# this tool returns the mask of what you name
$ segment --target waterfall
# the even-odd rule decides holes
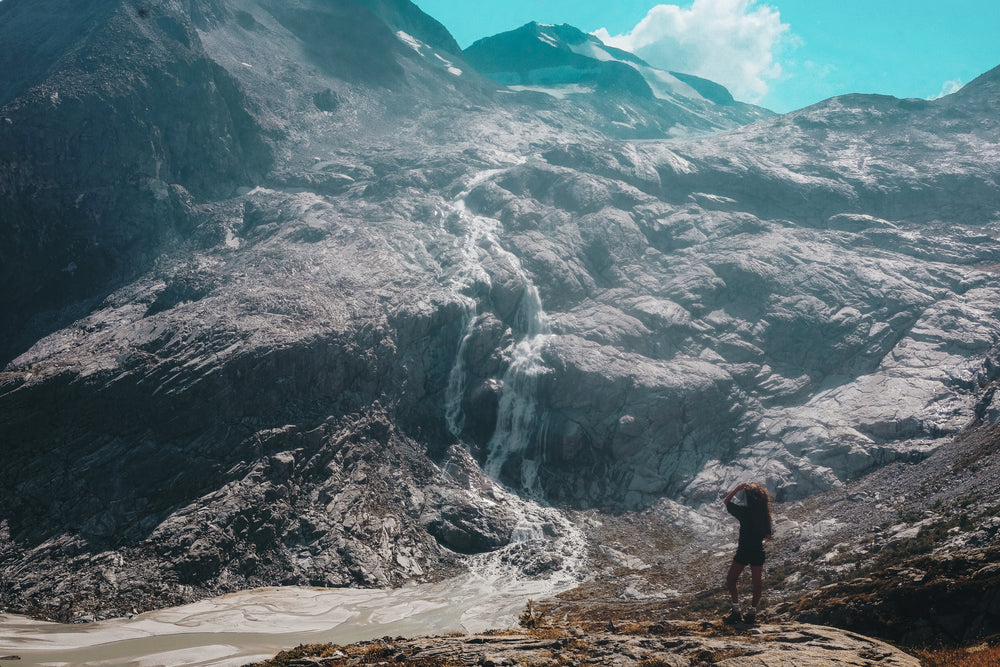
[[[469,557],[468,584],[484,586],[486,590],[502,590],[521,599],[555,594],[579,583],[589,575],[588,544],[583,533],[573,520],[555,507],[547,507],[530,497],[540,498],[538,445],[544,441],[548,417],[536,398],[550,369],[545,366],[542,351],[553,334],[538,291],[516,255],[503,248],[499,236],[503,227],[497,219],[470,214],[464,201],[471,189],[497,172],[481,172],[451,204],[452,214],[448,222],[457,225],[461,235],[457,243],[461,259],[450,285],[464,307],[464,331],[449,376],[446,400],[446,418],[449,431],[458,438],[466,425],[462,405],[469,378],[465,355],[482,319],[474,294],[488,293],[493,286],[490,274],[483,265],[483,257],[505,264],[524,288],[513,317],[507,322],[517,341],[505,351],[507,365],[502,377],[496,426],[488,445],[484,471],[493,486],[492,496],[507,507],[516,519],[509,545],[495,551]],[[520,495],[503,488],[499,482],[503,468],[512,460],[520,460],[518,478]],[[464,622],[476,623],[483,620],[468,614]],[[525,575],[539,568],[543,574]],[[496,624],[495,617],[486,622]]]
[[[548,419],[544,411],[540,410],[536,399],[543,378],[549,371],[543,363],[542,351],[551,334],[549,322],[543,309],[539,293],[517,256],[503,247],[497,235],[503,227],[498,220],[469,213],[464,200],[472,188],[502,170],[489,170],[474,177],[466,189],[452,202],[451,207],[463,233],[460,242],[462,261],[452,280],[452,288],[465,306],[465,329],[449,377],[446,399],[446,420],[449,431],[457,437],[462,433],[465,419],[462,408],[468,375],[465,360],[467,345],[477,327],[476,301],[467,294],[477,284],[492,288],[491,277],[482,264],[482,253],[488,254],[495,261],[505,262],[522,283],[523,292],[511,325],[512,334],[522,336],[507,354],[507,369],[503,375],[496,427],[487,447],[486,472],[497,480],[512,454],[522,458],[518,482],[523,489],[534,495],[539,495],[538,478],[539,461],[531,445],[541,442]]]
[[[466,370],[465,354],[468,343],[475,329],[476,321],[474,303],[470,306],[466,304],[464,335],[460,342],[456,358],[450,371],[445,401],[445,415],[447,428],[452,435],[458,439],[465,425],[465,417],[462,407],[462,399],[465,393],[468,374]]]
[[[482,284],[488,289],[492,287],[491,277],[482,265],[479,254],[481,245],[500,247],[495,232],[500,223],[492,219],[469,215],[466,210],[464,197],[469,190],[465,190],[452,204],[452,208],[463,228],[464,233],[460,242],[461,246],[462,261],[451,282],[452,289],[464,308],[464,332],[450,372],[445,401],[446,425],[452,435],[458,438],[463,430],[465,418],[462,408],[462,399],[465,393],[468,374],[466,369],[465,356],[468,343],[476,329],[477,320],[476,316],[477,302],[466,293],[477,284]]]
[[[535,285],[527,284],[518,311],[518,319],[526,332],[525,337],[514,346],[507,370],[504,375],[495,431],[488,445],[488,457],[484,471],[497,480],[511,456],[516,455],[522,458],[518,481],[526,491],[535,495],[541,493],[538,484],[539,455],[530,447],[541,443],[549,418],[539,407],[537,398],[543,379],[550,370],[545,366],[541,353],[550,335],[550,328]]]

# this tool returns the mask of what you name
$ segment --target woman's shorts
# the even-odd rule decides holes
[[[758,548],[752,547],[740,546],[737,551],[733,560],[741,565],[759,567],[763,566],[765,558],[765,553],[763,547]]]

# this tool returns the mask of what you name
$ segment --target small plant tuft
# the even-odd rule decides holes
[[[529,629],[533,629],[542,627],[544,615],[542,611],[536,609],[534,601],[530,599],[527,602],[525,611],[520,615],[519,620],[520,626]]]

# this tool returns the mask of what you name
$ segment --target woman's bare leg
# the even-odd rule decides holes
[[[739,601],[737,581],[745,566],[735,561],[733,561],[727,574],[726,585],[731,597],[731,601],[735,606]]]
[[[751,566],[752,588],[753,593],[752,600],[752,607],[757,608],[762,597],[762,593],[763,587],[762,580],[763,566]]]

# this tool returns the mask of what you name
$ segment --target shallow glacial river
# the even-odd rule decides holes
[[[346,643],[385,636],[404,636],[459,631],[471,632],[514,625],[528,598],[550,595],[570,583],[564,580],[499,582],[470,573],[441,583],[413,585],[391,590],[274,588],[246,591],[179,607],[150,612],[130,619],[117,619],[89,624],[69,625],[41,622],[14,615],[0,616],[0,656],[19,655],[21,661],[0,663],[13,666],[45,665],[158,667],[170,665],[233,666],[272,657],[277,651],[304,643],[327,642]]]
[[[574,587],[588,577],[587,542],[578,526],[558,510],[509,494],[498,487],[492,491],[518,519],[511,544],[499,550],[468,557],[466,574],[433,584],[414,584],[395,589],[335,589],[287,587],[252,590],[143,614],[131,618],[72,625],[41,622],[14,615],[0,615],[0,657],[17,655],[21,661],[0,661],[0,667],[56,666],[95,667],[236,666],[272,657],[278,651],[305,643],[329,642],[343,644],[386,636],[413,636],[458,631],[471,632],[515,626],[528,599],[540,599]],[[551,563],[542,579],[525,576],[527,563]]]
[[[528,599],[539,599],[573,587],[588,576],[587,543],[578,527],[557,510],[507,494],[498,488],[494,491],[519,518],[512,544],[497,551],[469,557],[467,574],[433,584],[414,584],[395,589],[334,589],[286,587],[245,591],[183,606],[150,612],[132,618],[73,625],[40,622],[14,615],[0,615],[0,657],[18,655],[21,661],[0,661],[0,667],[33,665],[87,667],[237,666],[271,657],[278,651],[305,643],[329,642],[343,644],[386,636],[409,636],[457,631],[471,632],[514,626]],[[557,563],[541,580],[524,576],[524,564],[538,561]]]

